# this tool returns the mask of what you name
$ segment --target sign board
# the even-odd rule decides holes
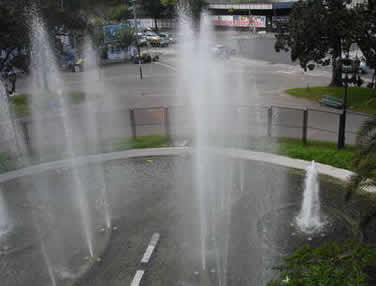
[[[236,16],[231,16],[225,15],[227,16],[212,16],[212,21],[213,25],[218,26],[240,27],[248,27],[265,28],[266,26],[266,16],[242,16],[234,15]]]
[[[107,42],[116,41],[121,30],[126,29],[126,25],[122,24],[116,24],[114,25],[107,25],[103,27],[104,33],[104,42]]]

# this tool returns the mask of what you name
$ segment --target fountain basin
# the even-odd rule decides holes
[[[355,226],[351,224],[343,213],[331,207],[321,206],[321,215],[325,223],[321,229],[309,233],[302,231],[296,222],[296,218],[300,210],[300,204],[292,204],[275,210],[271,210],[259,219],[257,226],[260,238],[265,243],[265,247],[272,249],[281,254],[285,255],[291,253],[296,249],[304,246],[317,247],[328,241],[335,241],[341,243],[351,239],[362,239],[362,234]]]
[[[157,231],[161,233],[161,240],[157,251],[153,256],[152,264],[148,267],[144,283],[158,282],[162,285],[174,282],[183,285],[196,285],[194,271],[200,272],[200,246],[198,226],[197,205],[192,185],[191,158],[187,156],[167,156],[170,150],[142,150],[105,154],[84,158],[92,163],[105,161],[105,176],[109,186],[114,225],[119,229],[111,240],[105,253],[101,257],[101,263],[95,263],[89,272],[77,281],[77,285],[104,285],[120,281],[129,285],[152,234]],[[303,171],[297,171],[267,163],[228,157],[229,163],[236,164],[241,161],[247,170],[243,190],[240,190],[238,180],[233,181],[229,190],[231,201],[218,217],[218,228],[208,236],[207,269],[209,279],[214,286],[220,274],[226,273],[227,285],[261,285],[273,276],[272,266],[277,266],[283,254],[293,250],[293,244],[288,243],[288,249],[281,251],[278,244],[268,236],[265,238],[260,235],[260,224],[269,218],[275,224],[279,221],[275,218],[286,218],[285,226],[294,220],[289,218],[297,213],[302,196]],[[341,202],[344,193],[342,182],[321,177],[323,212],[339,214],[339,219],[351,236],[357,237],[351,233],[353,223],[360,215],[357,211],[366,201],[357,200],[357,204],[348,206]],[[59,176],[62,172],[47,171],[43,167],[31,167],[36,172],[32,176],[40,175]],[[10,264],[0,258],[1,273],[6,273]],[[12,283],[12,278],[1,274],[0,281],[6,281],[5,285],[21,285]],[[19,254],[25,260],[35,248],[31,248]],[[172,155],[186,154],[184,149],[171,149]],[[4,180],[2,186],[12,193],[12,184]],[[27,281],[33,275],[25,270],[21,276]],[[64,162],[54,162],[49,164],[62,169]],[[32,274],[38,278],[30,281],[43,281],[44,275],[36,276],[34,270]],[[85,263],[84,256],[77,255],[76,259],[81,264]],[[98,236],[102,236],[101,227],[96,228]],[[219,256],[222,260],[219,266],[216,261]],[[239,173],[234,169],[234,177]],[[31,170],[22,170],[23,174]],[[292,237],[286,240],[292,242]],[[152,155],[153,161],[149,162]]]

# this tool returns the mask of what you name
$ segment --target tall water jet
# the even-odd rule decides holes
[[[319,189],[318,174],[315,162],[312,161],[311,165],[307,167],[306,172],[305,182],[305,186],[302,204],[301,210],[296,220],[297,224],[302,231],[307,232],[313,232],[319,230],[324,224],[320,216],[320,210]]]
[[[183,36],[178,45],[177,84],[177,93],[188,100],[190,109],[192,113],[193,163],[193,187],[196,193],[199,222],[199,248],[202,270],[206,271],[210,268],[217,268],[216,272],[218,276],[219,285],[226,285],[227,273],[227,258],[229,234],[228,228],[231,215],[230,201],[232,189],[232,164],[215,151],[228,146],[233,146],[232,141],[234,110],[231,104],[235,98],[229,95],[239,92],[240,84],[236,86],[237,80],[231,82],[235,85],[229,83],[229,70],[225,61],[214,54],[215,41],[209,16],[204,14],[201,18],[199,30],[193,28],[193,23],[189,17],[181,14],[179,30]]]
[[[100,76],[101,71],[98,65],[98,57],[93,47],[92,41],[88,37],[85,39],[84,50],[84,56],[86,60],[86,69],[83,74],[83,90],[86,97],[84,106],[85,124],[84,124],[87,128],[86,132],[88,148],[90,153],[97,154],[101,152],[100,147],[100,138],[98,133],[97,114],[99,111],[100,100],[104,100],[103,96],[104,94],[104,86],[103,77]],[[108,201],[107,187],[105,181],[103,166],[100,162],[98,164],[86,166],[92,175],[95,184],[100,190],[99,198],[97,200],[97,207],[103,211],[104,221],[107,228],[111,228],[111,216],[110,207]],[[94,182],[90,182],[91,186]]]
[[[9,219],[7,206],[4,200],[2,191],[0,188],[0,237],[4,234],[8,232],[10,228],[10,221]]]
[[[11,140],[16,138],[16,135],[13,126],[7,99],[6,91],[2,82],[0,80],[0,129],[2,140],[6,141]],[[5,233],[9,231],[10,225],[7,206],[3,196],[3,192],[0,188],[0,236]],[[16,152],[15,148],[17,144],[13,144],[16,142],[11,142],[8,144],[10,153],[14,155]]]
[[[88,190],[86,189],[76,163],[77,157],[75,147],[79,137],[74,129],[75,124],[68,108],[67,95],[63,92],[64,85],[57,68],[52,50],[50,47],[47,33],[41,19],[35,13],[31,15],[32,21],[31,27],[32,31],[31,39],[32,45],[32,58],[31,68],[33,79],[32,106],[33,128],[32,136],[33,146],[38,153],[40,161],[48,160],[46,149],[51,148],[53,145],[56,153],[60,147],[61,156],[70,160],[70,165],[72,173],[66,183],[72,185],[72,193],[79,212],[84,238],[90,255],[93,256],[93,238],[92,225],[88,200]],[[60,132],[56,132],[56,125],[53,127],[48,126],[50,122],[59,122]],[[52,143],[48,140],[58,140],[51,134],[55,134],[61,141]]]

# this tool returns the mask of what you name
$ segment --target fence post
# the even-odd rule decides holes
[[[136,125],[135,118],[134,109],[131,109],[129,110],[130,114],[130,120],[132,132],[132,138],[135,139],[136,139]]]
[[[270,138],[272,135],[272,106],[268,107],[268,120],[267,125],[268,123],[267,130],[267,134]]]
[[[308,109],[305,109],[303,112],[303,123],[302,138],[303,144],[307,144],[307,136],[308,120]]]
[[[164,110],[164,118],[165,128],[165,132],[167,137],[170,138],[170,123],[169,112],[168,107],[165,107]]]
[[[344,112],[342,112],[339,116],[339,124],[338,135],[337,148],[340,149],[344,148],[345,144],[345,117],[346,119]]]
[[[26,121],[21,121],[21,125],[24,137],[25,142],[27,147],[29,147],[29,149],[31,149],[31,145],[29,132],[28,127],[28,122]],[[17,137],[17,133],[15,136]]]

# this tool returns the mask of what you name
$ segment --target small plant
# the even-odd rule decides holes
[[[149,135],[147,136],[141,136],[134,138],[136,139],[128,138],[122,139],[117,142],[118,143],[113,144],[113,149],[118,150],[132,149],[149,148],[153,148],[168,147],[169,145],[169,140],[168,136],[154,135]]]
[[[270,281],[266,286],[342,286],[351,285],[364,286],[373,285],[374,268],[376,267],[376,249],[358,241],[352,241],[342,244],[338,244],[334,242],[330,242],[321,247],[314,249],[306,246],[297,250],[292,254],[284,259],[285,263],[280,266],[275,268],[280,272],[280,279],[276,281]]]

